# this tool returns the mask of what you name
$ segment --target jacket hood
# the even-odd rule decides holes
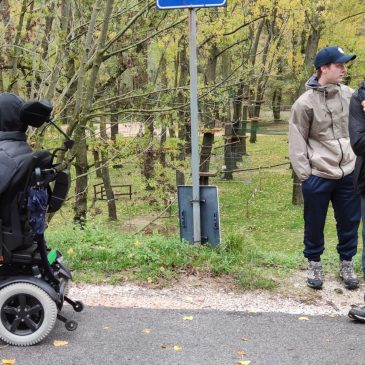
[[[325,94],[325,96],[338,94],[336,93],[340,92],[341,94],[341,84],[330,84],[322,85],[320,84],[316,75],[311,76],[305,84],[306,90],[315,90],[321,92]]]
[[[16,95],[11,93],[0,93],[0,131],[8,132],[9,131],[14,131],[25,132],[27,128],[27,124],[21,121],[20,113],[22,106],[26,103],[23,99]]]
[[[322,87],[319,83],[318,79],[316,75],[312,75],[307,81],[305,85],[307,90],[310,89],[317,89]]]

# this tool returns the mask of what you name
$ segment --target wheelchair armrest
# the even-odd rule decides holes
[[[50,213],[53,213],[59,210],[65,200],[66,197],[70,186],[70,175],[68,170],[63,170],[56,175],[54,187],[53,187],[49,203],[48,211],[46,212]]]

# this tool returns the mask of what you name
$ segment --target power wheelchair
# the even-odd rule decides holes
[[[47,213],[55,213],[60,209],[66,197],[70,183],[69,173],[65,164],[56,162],[58,152],[72,149],[73,143],[51,119],[52,105],[46,101],[33,101],[25,102],[15,95],[6,93],[2,104],[2,93],[0,97],[0,119],[8,106],[7,101],[14,104],[10,111],[18,123],[9,129],[10,124],[0,125],[0,153],[0,199],[0,339],[11,345],[26,346],[33,345],[43,340],[53,329],[57,319],[65,323],[66,330],[74,331],[77,327],[77,322],[65,318],[61,313],[64,302],[70,304],[77,313],[83,310],[83,302],[71,300],[67,295],[68,282],[73,278],[70,271],[64,264],[62,255],[59,251],[48,248],[44,235]],[[17,133],[24,134],[28,126],[40,127],[44,123],[53,124],[66,138],[63,147],[58,148],[51,153],[47,150],[32,152],[31,147],[27,150],[25,141],[20,142],[26,149],[18,148],[23,154],[19,157],[14,152],[15,161],[9,159],[8,147],[15,143]],[[10,170],[11,180],[7,174]]]

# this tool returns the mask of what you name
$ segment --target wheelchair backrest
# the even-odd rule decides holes
[[[32,187],[42,188],[47,190],[48,199],[47,204],[48,212],[56,212],[61,206],[69,189],[69,176],[67,171],[53,166],[53,155],[45,149],[34,153],[26,141],[26,130],[28,126],[39,127],[45,122],[51,122],[52,105],[46,100],[26,102],[16,95],[9,93],[1,93],[0,98],[0,258],[6,262],[10,262],[12,252],[22,250],[34,244],[34,233],[29,222],[30,214],[28,204],[28,197]],[[49,184],[54,181],[52,188]]]

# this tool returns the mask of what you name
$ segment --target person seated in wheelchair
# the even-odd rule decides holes
[[[67,139],[62,148],[55,149],[52,154],[47,150],[33,151],[27,140],[26,132],[29,126],[38,128],[45,123],[51,123],[66,137],[62,130],[51,121],[52,105],[46,100],[25,101],[17,95],[3,92],[0,96],[0,262],[0,339],[10,344],[24,346],[36,344],[46,337],[53,328],[57,318],[64,322],[68,330],[76,329],[77,323],[60,315],[64,300],[78,312],[83,309],[82,303],[73,301],[66,296],[67,285],[72,276],[68,268],[63,264],[62,255],[56,250],[50,250],[44,238],[46,214],[57,211],[64,201],[69,188],[69,175],[65,165],[53,163],[57,151],[66,151],[72,147],[74,141]]]
[[[4,93],[0,95],[0,168],[1,172],[0,187],[0,194],[2,194],[8,187],[15,175],[29,159],[30,154],[33,152],[30,146],[27,142],[27,137],[26,132],[29,125],[36,127],[41,126],[44,122],[49,120],[52,111],[52,107],[49,103],[44,103],[44,115],[39,118],[44,120],[35,122],[25,120],[26,114],[26,107],[28,104],[22,99],[16,95],[9,93]]]
[[[29,184],[34,183],[34,168],[42,169],[50,168],[52,164],[52,156],[46,149],[33,153],[32,149],[28,143],[26,133],[28,126],[39,127],[45,122],[49,122],[51,118],[52,106],[48,101],[32,101],[26,102],[18,96],[10,93],[2,93],[0,97],[0,169],[1,173],[0,182],[0,219],[3,235],[2,239],[3,243],[0,247],[0,262],[9,262],[12,257],[12,252],[19,248],[26,248],[33,245],[33,237],[32,226],[32,216],[28,226],[29,207],[26,203],[19,207],[19,201],[29,193]],[[50,203],[47,196],[46,204]],[[44,186],[49,190],[49,186]]]

